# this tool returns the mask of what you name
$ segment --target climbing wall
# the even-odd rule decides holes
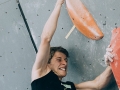
[[[25,25],[20,12],[17,4],[15,0],[1,0],[0,3],[0,90],[31,90],[30,84],[31,80],[31,71],[33,62],[35,59],[35,52],[33,46],[31,42]]]
[[[101,1],[97,0],[91,1],[93,0],[81,0],[91,13],[104,34],[104,38],[100,40],[96,41],[87,38],[83,35],[76,29],[74,30],[70,36],[66,40],[65,37],[71,28],[72,28],[73,24],[70,19],[67,12],[65,3],[63,5],[61,11],[60,17],[59,18],[57,30],[51,42],[51,46],[62,46],[68,50],[70,54],[68,69],[68,73],[67,76],[62,80],[65,81],[72,81],[76,83],[84,82],[85,81],[92,80],[101,73],[105,70],[106,66],[104,63],[104,58],[105,50],[109,43],[111,38],[111,33],[112,29],[113,29],[120,26],[120,11],[119,13],[120,4],[119,6],[120,1],[118,0],[105,0]],[[30,78],[33,62],[34,64],[35,56],[36,54],[32,43],[26,27],[18,7],[17,4],[16,0],[3,0],[5,1],[0,1],[0,43],[1,47],[0,48],[0,86],[1,90],[31,90],[30,85],[31,76]],[[42,31],[45,23],[50,15],[54,7],[56,0],[20,0],[20,3],[27,21],[34,40],[37,47],[39,46],[41,34]],[[115,82],[114,77],[109,84],[104,90],[118,90],[117,86]]]

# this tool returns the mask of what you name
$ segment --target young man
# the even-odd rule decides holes
[[[32,85],[32,90],[77,90],[99,90],[107,85],[111,77],[112,73],[110,66],[108,66],[104,72],[96,78],[94,80],[81,83],[77,84],[75,84],[71,82],[63,82],[61,81],[63,77],[65,77],[67,73],[67,58],[69,55],[66,49],[65,49],[61,47],[50,47],[50,42],[54,33],[56,29],[58,19],[60,12],[61,7],[64,2],[64,0],[57,0],[57,2],[53,11],[45,25],[41,36],[41,41],[38,52],[36,56],[36,58],[35,62],[33,66],[32,73],[32,80],[31,87]],[[105,60],[107,61],[112,60],[112,56],[113,57],[110,52],[110,50],[107,50],[107,52],[105,56],[106,58]],[[109,47],[108,49],[110,49]]]

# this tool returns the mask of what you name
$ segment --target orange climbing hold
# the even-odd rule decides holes
[[[68,13],[73,23],[80,32],[87,37],[92,39],[94,40],[98,40],[102,38],[104,36],[100,29],[97,25],[94,19],[87,9],[82,3],[80,0],[66,0],[66,2]]]
[[[113,60],[115,61],[110,64],[112,68],[113,73],[115,77],[117,84],[120,90],[120,28],[117,28],[112,31],[112,36],[110,44],[112,49],[114,50],[112,52],[114,56]]]

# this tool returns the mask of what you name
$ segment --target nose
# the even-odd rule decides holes
[[[67,65],[67,64],[66,60],[62,60],[61,62],[63,65]]]

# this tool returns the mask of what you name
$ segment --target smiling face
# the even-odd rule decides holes
[[[67,72],[67,59],[66,55],[62,53],[57,51],[57,53],[56,51],[54,55],[51,60],[51,61],[48,65],[53,72],[58,76],[60,80],[64,77],[66,76]]]

